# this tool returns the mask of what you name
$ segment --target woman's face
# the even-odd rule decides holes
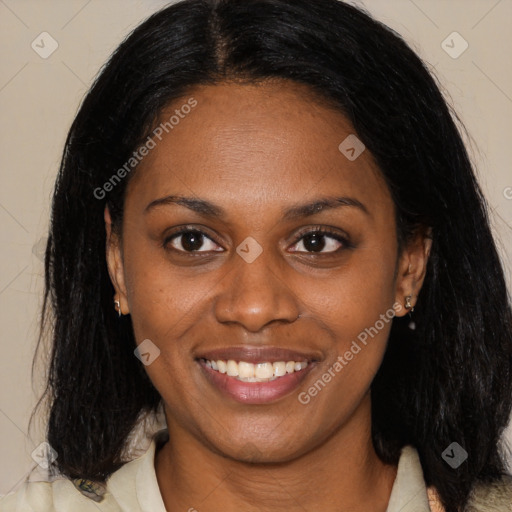
[[[199,87],[164,111],[162,122],[179,113],[179,121],[152,138],[156,144],[143,159],[127,188],[121,245],[112,236],[108,251],[109,268],[125,315],[130,312],[137,344],[143,343],[148,375],[164,400],[170,437],[186,434],[214,452],[242,460],[285,461],[312,450],[343,427],[354,432],[369,431],[369,387],[383,357],[393,314],[404,315],[404,295],[417,295],[423,277],[424,245],[411,245],[399,258],[392,198],[369,152],[354,144],[353,128],[340,113],[325,107],[310,96],[306,87],[283,82],[258,85],[225,84]],[[257,382],[243,382],[239,375],[254,375]],[[107,234],[110,238],[110,216],[106,210]],[[186,198],[179,203],[163,197]]]

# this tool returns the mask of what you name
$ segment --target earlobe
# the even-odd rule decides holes
[[[124,269],[119,241],[112,229],[112,222],[110,212],[107,204],[104,211],[104,215],[106,235],[106,261],[109,274],[112,283],[116,291],[113,301],[113,305],[120,316],[129,312],[126,294],[124,275]]]
[[[423,285],[425,277],[432,244],[432,229],[428,228],[417,233],[416,237],[404,248],[400,257],[398,274],[397,274],[395,302],[401,305],[396,312],[396,316],[403,316],[410,312],[414,309],[418,295]]]

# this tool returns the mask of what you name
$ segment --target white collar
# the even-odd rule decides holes
[[[388,505],[386,512],[430,512],[427,490],[424,480],[424,475],[417,450],[411,445],[407,445],[402,448],[397,470],[397,474],[392,489]]]
[[[134,503],[138,503],[140,508],[140,512],[166,512],[165,507],[157,481],[154,462],[157,444],[160,442],[160,438],[168,434],[166,430],[161,430],[153,437],[147,450],[143,455],[134,460],[123,465],[119,470],[112,474],[107,483],[107,489],[118,503],[123,510],[130,511],[139,510],[133,508]]]
[[[156,477],[154,462],[157,444],[168,434],[164,428],[158,432],[152,439],[146,452],[135,460],[127,463],[112,475],[107,483],[107,489],[119,504],[123,510],[133,510],[133,504],[138,502],[141,512],[166,512]],[[430,512],[427,491],[417,450],[411,444],[402,448],[395,479],[386,512]]]

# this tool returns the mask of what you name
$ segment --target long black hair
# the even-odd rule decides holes
[[[160,10],[135,29],[112,55],[85,98],[70,129],[54,191],[45,265],[45,292],[40,331],[51,325],[52,343],[48,381],[44,396],[49,402],[48,441],[57,452],[56,468],[64,475],[103,481],[123,464],[122,448],[141,411],[155,411],[162,400],[134,353],[135,343],[129,315],[119,320],[113,306],[114,289],[106,267],[103,210],[109,204],[114,228],[120,235],[125,188],[137,167],[106,193],[104,185],[125,164],[153,130],[163,108],[196,85],[235,80],[249,82],[277,79],[305,84],[348,118],[379,166],[395,202],[398,239],[403,244],[419,229],[431,227],[433,243],[426,276],[415,310],[416,330],[406,328],[407,319],[394,318],[386,354],[372,385],[372,434],[375,451],[384,462],[397,463],[401,447],[410,443],[418,450],[427,485],[435,485],[447,512],[461,511],[476,484],[495,480],[505,473],[505,447],[499,440],[509,419],[512,403],[512,315],[501,263],[490,231],[486,205],[452,111],[428,69],[399,35],[356,7],[334,0],[185,0]],[[467,451],[469,459],[454,470],[443,460],[442,453],[454,441]]]

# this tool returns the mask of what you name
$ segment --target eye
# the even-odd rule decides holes
[[[353,247],[350,243],[347,238],[339,233],[323,227],[319,227],[301,232],[298,236],[292,249],[294,252],[316,254],[332,254],[338,252],[343,249]],[[207,234],[200,230],[193,228],[184,228],[172,234],[165,239],[162,246],[178,252],[187,254],[200,253],[206,253],[212,251],[218,252],[223,251]]]
[[[219,247],[203,232],[196,229],[183,229],[166,238],[163,244],[164,247],[170,246],[175,250],[179,252],[188,253],[201,252],[220,251],[214,247]]]
[[[295,252],[317,253],[322,254],[331,254],[343,249],[351,246],[346,237],[345,237],[338,233],[326,228],[319,227],[300,234],[299,238],[294,247],[296,247]]]

